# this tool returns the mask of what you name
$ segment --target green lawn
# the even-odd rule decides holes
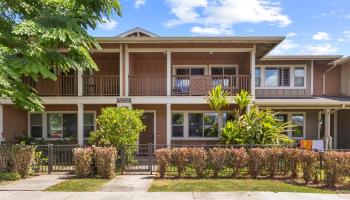
[[[204,192],[245,191],[260,191],[283,192],[291,192],[314,193],[336,193],[339,191],[327,190],[303,186],[295,185],[275,180],[264,180],[242,179],[168,179],[162,180],[158,179],[154,180],[150,188],[149,187],[149,192]],[[344,192],[343,190],[338,192]]]
[[[50,187],[45,190],[46,191],[52,191],[71,192],[83,192],[88,191],[90,192],[97,191],[102,188],[105,184],[111,180],[111,179],[91,178],[72,178],[60,183]]]

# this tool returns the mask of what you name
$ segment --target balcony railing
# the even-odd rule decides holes
[[[49,79],[44,78],[40,78],[36,81],[28,77],[23,77],[23,81],[31,86],[37,91],[40,96],[73,96],[77,95],[77,77],[74,75],[59,75],[56,81]]]
[[[156,75],[150,75],[152,76],[144,75],[130,75],[129,78],[129,95],[132,96],[165,96],[166,94],[166,76]]]
[[[83,95],[86,96],[116,96],[120,94],[119,83],[119,75],[83,75]]]
[[[216,86],[221,84],[224,90],[228,92],[230,95],[234,95],[241,90],[245,90],[249,91],[250,87],[250,76],[248,75],[190,75],[172,75],[172,95],[177,96],[203,96],[207,95],[210,90]]]

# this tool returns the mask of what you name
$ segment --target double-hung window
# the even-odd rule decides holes
[[[172,137],[183,137],[184,135],[184,114],[182,113],[172,113]]]
[[[258,67],[256,68],[255,69],[255,87],[260,87],[261,85],[261,69],[262,68]]]
[[[31,114],[30,115],[30,132],[32,137],[35,138],[42,138],[42,132],[43,128],[42,119],[42,114],[40,113],[33,113]]]
[[[175,89],[177,93],[181,93],[184,94],[189,93],[190,76],[197,75],[204,75],[205,72],[204,67],[182,67],[180,68],[176,68],[175,71],[176,75],[175,86],[174,90]]]
[[[77,114],[71,113],[67,114],[57,113],[50,113],[48,114],[47,115],[47,129],[48,137],[51,138],[62,138],[77,137]]]
[[[305,114],[301,113],[280,113],[275,115],[276,118],[283,123],[290,121],[292,124],[292,126],[287,129],[286,128],[285,134],[291,138],[296,139],[300,139],[304,138],[305,132],[304,134],[305,124]]]
[[[295,67],[294,72],[294,86],[297,87],[304,87],[305,85],[305,69],[302,67]]]
[[[95,129],[95,117],[94,113],[84,113],[84,137],[87,138],[90,136],[90,132],[94,131]]]
[[[284,66],[282,67],[278,66],[274,66],[272,67],[259,67],[255,68],[255,86],[257,87],[276,88],[288,88],[297,87],[295,88],[305,87],[305,78],[306,80],[305,71],[305,67]]]
[[[221,85],[224,87],[229,87],[234,85],[235,81],[233,75],[236,75],[237,73],[236,68],[234,67],[226,67],[214,66],[216,67],[211,67],[211,72],[213,84],[213,86]]]

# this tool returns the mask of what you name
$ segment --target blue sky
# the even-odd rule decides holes
[[[331,54],[350,55],[350,0],[255,0],[121,0],[123,17],[113,16],[110,21],[104,24],[100,24],[97,29],[89,32],[95,36],[113,36],[138,26],[150,31],[161,36],[287,36],[284,42],[276,49],[271,53],[276,54]]]

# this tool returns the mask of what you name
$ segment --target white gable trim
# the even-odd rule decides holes
[[[139,27],[135,28],[120,34],[115,37],[125,37],[131,34],[139,32],[149,36],[152,37],[159,37],[159,36],[153,33]]]

